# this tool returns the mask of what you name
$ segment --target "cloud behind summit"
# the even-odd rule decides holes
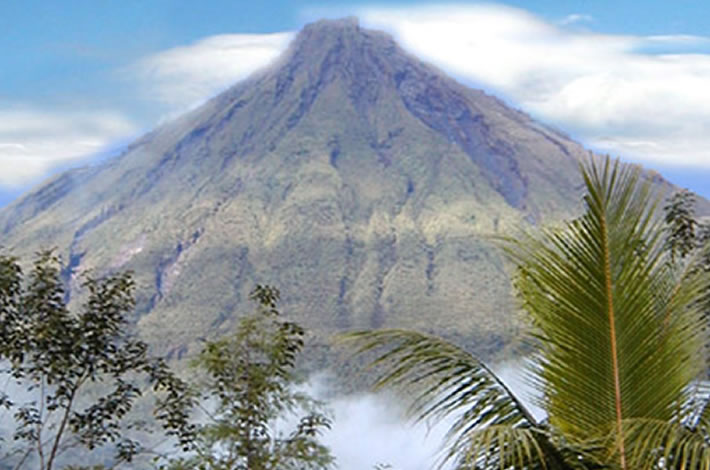
[[[710,167],[707,151],[710,120],[710,39],[701,37],[681,35],[641,36],[599,34],[585,29],[566,28],[516,8],[489,6],[401,9],[376,9],[364,11],[361,16],[365,24],[391,31],[406,49],[467,81],[471,81],[505,97],[524,110],[571,133],[588,145],[651,163]]]
[[[590,146],[652,164],[690,166],[710,168],[710,160],[706,153],[710,113],[710,39],[691,35],[666,35],[642,36],[599,34],[579,26],[593,26],[593,18],[580,13],[555,21],[548,21],[523,10],[499,5],[386,8],[367,8],[355,12],[364,26],[387,30],[411,53],[428,61],[468,83],[501,95],[523,110],[572,134]],[[166,51],[140,61],[142,85],[158,90],[154,96],[180,109],[188,107],[267,64],[286,48],[292,33],[214,36],[192,45]]]
[[[710,141],[710,38],[689,34],[658,34],[654,35],[606,34],[594,32],[595,19],[581,10],[559,18],[542,18],[522,9],[495,4],[389,7],[358,7],[304,12],[308,18],[349,14],[360,16],[363,26],[388,30],[409,52],[430,62],[466,83],[494,93],[546,123],[553,124],[592,148],[656,166],[710,169],[710,160],[705,151]],[[192,108],[275,59],[287,47],[293,32],[234,34],[206,36],[187,44],[156,51],[106,72],[117,81],[106,84],[106,93],[119,82],[127,99],[121,99],[122,109],[114,109],[104,103],[95,109],[87,102],[61,107],[20,102],[0,96],[0,119],[7,123],[0,133],[0,186],[21,186],[61,165],[91,154]],[[56,123],[71,127],[67,133]],[[29,112],[38,118],[25,119]],[[97,123],[88,130],[87,122]]]

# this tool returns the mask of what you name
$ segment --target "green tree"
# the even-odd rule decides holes
[[[657,210],[661,199],[641,177],[640,169],[606,159],[602,164],[591,161],[581,168],[587,191],[585,214],[565,225],[502,240],[501,244],[516,268],[515,284],[524,310],[529,314],[534,355],[529,359],[529,377],[540,396],[537,404],[548,414],[546,419],[538,421],[518,398],[487,366],[463,349],[436,337],[405,330],[383,330],[352,333],[346,337],[361,352],[377,353],[373,364],[381,368],[377,386],[405,386],[414,396],[412,410],[419,419],[457,415],[447,441],[445,458],[467,468],[521,468],[529,469],[614,468],[627,469],[710,468],[710,405],[707,385],[701,380],[708,363],[703,346],[706,340],[704,295],[710,285],[709,274],[702,266],[708,250],[682,241],[696,234],[695,222],[676,222],[687,207],[671,201],[667,228]]]
[[[679,257],[684,258],[697,249],[698,233],[697,235],[698,223],[694,208],[696,200],[694,194],[687,190],[682,190],[672,195],[665,207],[665,220],[668,233],[667,244],[667,248],[670,252],[672,261]]]
[[[260,304],[257,312],[241,319],[234,334],[216,341],[208,342],[195,362],[196,368],[206,376],[203,383],[204,417],[206,423],[199,426],[197,439],[193,447],[191,456],[175,460],[169,467],[173,469],[231,470],[297,470],[330,468],[334,460],[328,449],[317,441],[321,432],[330,427],[330,420],[319,410],[319,405],[306,394],[295,391],[294,369],[296,360],[303,347],[304,330],[297,324],[282,320],[276,306],[280,294],[275,288],[258,285],[250,297]],[[304,413],[289,433],[279,432],[278,427],[287,425],[288,418],[295,418],[298,413]]]
[[[666,245],[673,261],[678,259],[683,260],[693,257],[700,257],[695,263],[697,268],[710,272],[710,252],[706,248],[710,238],[710,221],[701,222],[695,214],[695,205],[696,199],[694,194],[687,190],[681,190],[672,195],[664,207],[667,237]],[[704,304],[706,319],[710,322],[710,288],[703,297],[698,300]]]
[[[78,314],[71,313],[66,306],[58,260],[50,250],[39,254],[29,275],[25,277],[16,257],[0,255],[0,375],[7,376],[1,383],[13,386],[12,394],[0,390],[0,403],[5,410],[2,419],[3,427],[14,427],[12,446],[7,438],[1,445],[5,446],[3,461],[11,462],[15,469],[27,467],[50,470],[56,467],[58,457],[71,449],[93,450],[110,443],[116,448],[115,462],[130,462],[142,449],[141,443],[129,436],[141,423],[127,419],[131,410],[147,384],[162,395],[153,411],[167,433],[184,445],[192,439],[192,427],[188,421],[191,399],[186,384],[171,373],[163,360],[149,358],[146,344],[128,334],[127,315],[134,309],[133,284],[129,273],[97,279],[87,277],[85,284],[89,297]]]

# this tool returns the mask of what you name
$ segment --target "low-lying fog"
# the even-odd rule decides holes
[[[325,402],[333,421],[332,428],[322,435],[321,442],[329,447],[336,458],[337,468],[341,470],[372,470],[377,464],[390,465],[392,470],[429,470],[435,467],[441,457],[441,446],[449,421],[430,426],[425,423],[415,424],[405,416],[406,403],[391,394],[375,394],[371,393],[331,398],[322,377],[315,377],[304,387],[312,396]],[[538,419],[542,416],[541,411],[530,405],[530,389],[523,378],[523,370],[519,363],[506,363],[494,369],[524,403],[528,405]],[[5,437],[10,442],[14,422],[9,411],[0,410],[0,437]],[[9,380],[0,385],[0,389],[17,399],[26,394]]]
[[[439,423],[430,427],[423,423],[415,424],[404,415],[405,403],[397,401],[396,396],[383,394],[363,394],[361,395],[330,399],[327,404],[334,418],[332,429],[322,437],[322,442],[330,447],[337,460],[339,470],[370,470],[377,464],[390,464],[393,470],[430,470],[439,463],[441,446],[447,427],[447,423]],[[496,372],[503,380],[530,409],[537,418],[543,417],[541,410],[531,405],[531,390],[523,378],[522,367],[517,363],[507,363],[495,368]],[[309,387],[311,394],[318,398],[323,398],[325,391],[322,385],[323,381],[317,378],[312,380]]]

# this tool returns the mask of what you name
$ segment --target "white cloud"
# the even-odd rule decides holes
[[[54,167],[76,161],[101,151],[113,142],[130,136],[136,132],[136,127],[126,118],[114,112],[70,112],[46,111],[28,108],[0,109],[0,186],[19,187],[43,176]]]
[[[207,98],[241,80],[258,69],[267,65],[283,52],[292,38],[294,33],[283,32],[270,34],[227,34],[208,37],[189,45],[166,50],[144,58],[130,68],[129,72],[138,76],[148,97],[167,105],[172,112],[184,110],[202,102]]]
[[[139,92],[145,92],[148,99],[165,105],[168,114],[174,116],[192,107],[272,61],[285,49],[293,34],[286,32],[273,34],[240,34],[212,36],[187,46],[170,49],[142,59],[123,72],[131,75],[131,81],[138,80]],[[0,187],[20,187],[44,176],[55,168],[103,151],[118,140],[126,139],[137,132],[138,126],[118,112],[102,111],[67,112],[23,106],[15,106],[8,108],[0,108]]]
[[[568,29],[546,21],[523,10],[495,5],[426,7],[400,9],[372,8],[360,12],[362,23],[367,26],[388,30],[412,53],[460,77],[474,81],[508,97],[513,103],[544,121],[552,123],[570,132],[585,143],[616,154],[658,164],[710,167],[710,53],[698,52],[697,47],[709,44],[708,38],[685,35],[653,36],[608,35]],[[570,15],[568,23],[588,20],[582,15]],[[696,47],[694,53],[684,53],[684,45]],[[673,51],[673,53],[649,53],[647,49]]]
[[[574,28],[594,20],[581,13],[573,13],[556,24],[519,9],[497,5],[483,4],[470,6],[386,8],[372,7],[356,12],[364,26],[390,31],[407,50],[457,76],[482,85],[544,121],[558,126],[590,146],[650,163],[710,168],[710,61],[710,38],[690,35],[669,35],[639,36],[600,34]],[[192,107],[270,63],[285,50],[294,33],[284,32],[271,34],[234,34],[214,36],[145,57],[123,71],[149,100],[159,105],[159,111],[173,116]],[[55,167],[105,149],[112,141],[130,136],[137,127],[121,114],[112,111],[64,112],[15,107],[0,109],[0,185],[21,186]]]
[[[272,34],[238,34],[207,37],[193,44],[168,50],[146,57],[118,73],[128,77],[149,100],[167,106],[163,111],[172,117],[192,107],[272,61],[285,49],[293,34],[288,32]],[[53,169],[103,151],[114,142],[131,137],[138,131],[138,126],[120,113],[112,111],[59,111],[19,105],[0,109],[0,187],[20,187],[46,175]]]
[[[395,395],[382,394],[336,395],[327,386],[327,376],[314,376],[304,388],[307,393],[325,402],[332,413],[334,419],[331,429],[323,434],[322,442],[328,446],[336,458],[336,463],[341,470],[355,470],[372,469],[376,463],[390,464],[394,470],[428,470],[436,467],[443,459],[447,432],[463,410],[459,410],[441,420],[437,417],[420,423],[406,417],[406,405],[410,404]],[[545,419],[545,413],[533,403],[540,397],[530,384],[523,360],[494,364],[494,371],[537,420]],[[449,470],[453,465],[446,465],[441,470]]]

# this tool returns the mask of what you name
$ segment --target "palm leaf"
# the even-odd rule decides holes
[[[540,438],[535,433],[533,429],[526,427],[516,427],[508,425],[492,425],[485,428],[478,429],[458,440],[447,451],[451,458],[457,458],[464,464],[473,464],[477,468],[507,468],[512,467],[520,469],[525,468],[546,468],[546,459],[540,457],[546,455],[539,443]]]
[[[710,383],[705,381],[700,383],[699,383],[692,398],[693,402],[691,405],[690,414],[683,423],[692,428],[696,429],[704,433],[704,435],[710,438]],[[691,406],[696,403],[695,407]]]
[[[400,329],[348,334],[360,353],[378,351],[371,365],[382,371],[375,386],[402,386],[414,390],[412,412],[421,420],[459,413],[449,431],[445,460],[464,458],[468,468],[674,468],[707,468],[710,407],[706,398],[693,402],[703,362],[704,321],[702,300],[708,291],[708,273],[690,261],[680,266],[668,252],[656,210],[660,197],[651,193],[650,183],[640,181],[640,169],[606,159],[602,164],[591,162],[581,169],[587,190],[585,215],[561,227],[501,240],[504,248],[518,269],[516,284],[524,309],[529,313],[538,350],[532,360],[533,381],[541,393],[540,406],[548,412],[549,424],[541,425],[494,374],[481,362],[461,349],[438,338]]]
[[[463,458],[468,464],[476,464],[476,468],[490,468],[494,461],[497,468],[536,468],[567,468],[557,455],[533,416],[500,379],[482,362],[466,351],[440,338],[408,330],[389,329],[385,330],[356,332],[340,336],[341,340],[354,346],[358,355],[375,351],[377,356],[368,366],[379,371],[374,389],[386,387],[405,387],[413,396],[410,412],[417,420],[439,420],[447,416],[458,415],[448,431],[442,463]]]
[[[641,470],[664,469],[710,470],[710,446],[708,446],[707,435],[675,421],[668,422],[660,420],[644,418],[624,420],[623,427],[629,445],[627,449],[630,467]]]
[[[618,462],[625,469],[625,436],[622,423],[629,418],[648,418],[670,423],[682,403],[687,402],[691,382],[698,377],[702,342],[700,309],[693,306],[693,301],[705,285],[698,274],[676,273],[669,261],[656,212],[658,197],[650,194],[650,184],[640,182],[640,169],[607,160],[601,165],[590,163],[582,170],[587,190],[585,214],[561,228],[543,230],[537,234],[524,234],[518,239],[504,239],[504,248],[518,268],[517,287],[525,309],[530,314],[540,346],[534,370],[542,397],[542,406],[549,413],[551,425],[573,442],[597,442],[613,430]]]

